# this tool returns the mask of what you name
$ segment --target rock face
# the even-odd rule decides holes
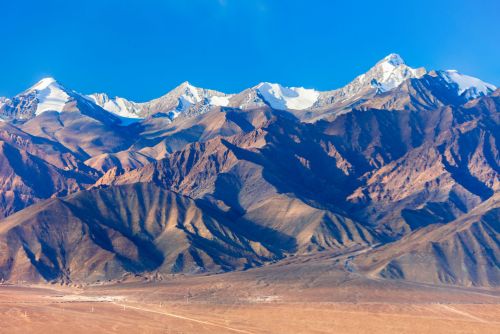
[[[328,252],[338,254],[363,250],[348,269],[388,279],[405,279],[424,283],[487,286],[499,285],[499,237],[498,196],[500,188],[500,91],[492,85],[454,71],[429,71],[410,68],[398,55],[389,55],[347,86],[328,92],[263,83],[233,96],[184,83],[163,97],[143,104],[101,94],[85,96],[63,87],[53,79],[46,79],[12,99],[0,99],[0,217],[7,217],[0,221],[0,278],[11,280],[78,282],[117,280],[128,275],[160,276],[172,273],[216,272],[249,268],[286,257]]]

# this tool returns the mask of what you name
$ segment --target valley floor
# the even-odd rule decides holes
[[[326,267],[321,261],[306,262],[301,264],[277,264],[242,272],[205,276],[174,276],[166,278],[161,282],[134,281],[95,286],[23,285],[0,285],[0,333],[199,333],[500,333],[500,290],[437,287],[401,282],[377,280]]]

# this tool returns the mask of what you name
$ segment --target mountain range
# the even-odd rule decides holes
[[[326,92],[265,82],[232,95],[184,83],[160,98],[145,102],[136,102],[102,93],[86,95],[67,88],[53,78],[46,78],[12,98],[0,99],[0,279],[9,281],[58,282],[116,281],[133,275],[161,279],[164,275],[212,273],[246,269],[289,258],[320,254],[354,254],[343,269],[372,277],[435,284],[471,286],[500,286],[500,88],[454,70],[429,70],[409,67],[398,54],[390,54],[344,87]]]

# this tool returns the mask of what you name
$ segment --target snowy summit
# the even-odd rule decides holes
[[[70,97],[65,90],[53,77],[48,77],[41,80],[36,84],[26,91],[29,93],[35,93],[37,101],[37,107],[35,113],[37,116],[46,111],[54,111],[61,112],[68,101],[69,101]]]

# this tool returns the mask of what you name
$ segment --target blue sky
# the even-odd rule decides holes
[[[391,52],[399,53],[410,66],[443,69],[453,68],[500,86],[500,0],[402,0],[396,1],[270,0],[61,0],[0,0],[0,95],[11,96],[25,89],[44,76],[53,76],[68,87],[86,93],[101,91],[139,101],[158,97],[187,79],[195,85],[227,92],[236,92],[262,81],[278,82],[288,86],[302,86],[325,90],[340,87]]]

